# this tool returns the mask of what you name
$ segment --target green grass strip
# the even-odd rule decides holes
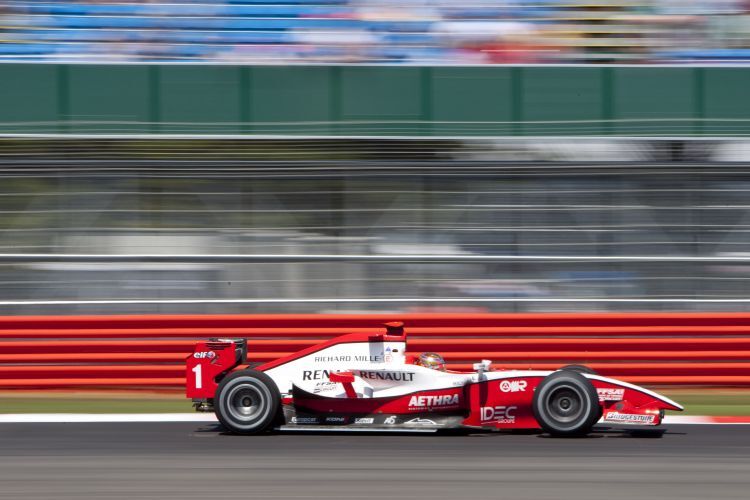
[[[0,398],[0,412],[5,414],[12,413],[188,413],[193,411],[192,404],[190,400],[168,399],[159,400],[151,399],[140,400],[131,398],[116,399],[43,397],[36,398],[23,396],[25,397],[6,397]]]

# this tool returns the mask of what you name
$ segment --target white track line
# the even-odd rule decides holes
[[[0,423],[120,423],[155,422],[216,422],[217,420],[213,413],[167,413],[121,414],[97,414],[51,413],[44,414],[38,413],[36,414],[0,414]]]
[[[138,423],[177,422],[216,422],[216,416],[211,413],[154,413],[132,414],[94,414],[72,413],[32,413],[28,414],[0,414],[0,423]],[[745,417],[744,421],[730,422],[717,421],[711,416],[691,416],[667,415],[664,419],[664,424],[712,424],[716,425],[727,424],[750,424],[750,417]],[[600,422],[605,425],[609,422]]]

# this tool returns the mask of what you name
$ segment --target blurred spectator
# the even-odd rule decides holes
[[[113,59],[164,61],[211,60],[245,63],[338,62],[368,63],[485,64],[525,63],[750,61],[750,0],[601,0],[592,3],[588,0],[368,0],[182,0],[181,4],[155,0],[121,2],[109,1],[54,1],[10,0],[0,5],[0,59],[107,61]]]

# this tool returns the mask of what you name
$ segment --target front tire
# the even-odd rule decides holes
[[[601,408],[596,390],[589,380],[579,373],[569,370],[562,370],[553,373],[546,377],[539,385],[535,391],[532,403],[532,411],[537,421],[544,431],[554,436],[578,436],[587,434],[599,419]]]
[[[266,431],[274,422],[280,408],[281,400],[277,386],[269,376],[262,372],[251,370],[243,370],[229,375],[222,380],[217,389],[214,404],[216,415],[221,424],[234,433],[243,434],[256,434]]]
[[[561,370],[566,370],[573,371],[579,373],[583,373],[587,374],[598,375],[598,373],[593,369],[585,365],[571,364],[558,369]]]

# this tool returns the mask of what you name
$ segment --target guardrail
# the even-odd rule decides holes
[[[0,81],[0,134],[12,136],[71,136],[148,137],[161,134],[170,137],[312,137],[325,138],[412,137],[427,138],[539,136],[617,136],[624,137],[747,136],[750,132],[746,95],[750,74],[746,67],[654,66],[648,65],[423,67],[415,66],[390,67],[361,65],[270,66],[142,64],[4,64]]]
[[[750,313],[664,313],[432,314],[392,314],[352,315],[204,315],[74,316],[0,317],[0,389],[115,387],[140,389],[184,386],[184,359],[191,351],[196,338],[217,337],[244,337],[250,339],[249,361],[266,361],[291,353],[327,338],[354,331],[377,331],[383,322],[397,320],[404,322],[410,337],[410,351],[436,351],[444,355],[453,369],[467,369],[478,359],[493,359],[496,368],[551,369],[570,363],[585,363],[605,375],[640,384],[667,384],[733,386],[750,386]]]

